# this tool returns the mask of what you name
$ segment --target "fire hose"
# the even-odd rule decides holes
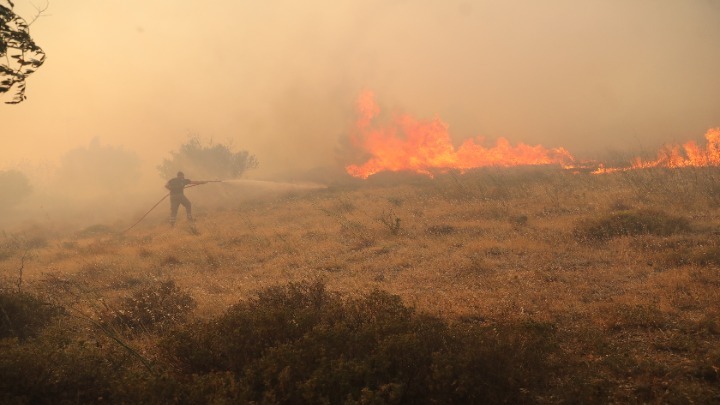
[[[120,233],[123,234],[133,228],[141,222],[163,201],[171,194],[167,193],[135,223]],[[222,182],[222,180],[210,180],[208,181],[202,181],[192,184],[185,186],[184,189],[190,188],[196,186],[208,183],[217,182]]]

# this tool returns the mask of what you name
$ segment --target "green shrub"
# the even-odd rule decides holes
[[[662,236],[666,236],[690,230],[690,223],[686,218],[672,215],[656,210],[643,209],[634,211],[613,212],[597,219],[586,219],[577,224],[573,232],[576,239],[580,241],[605,241],[617,237],[625,236],[644,235],[648,234]]]

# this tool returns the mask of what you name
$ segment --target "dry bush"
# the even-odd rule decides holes
[[[654,262],[659,263],[667,267],[675,267],[687,265],[699,266],[704,267],[720,265],[720,236],[713,234],[700,233],[689,235],[675,235],[667,237],[659,237],[651,236],[636,238],[631,245],[640,251],[648,255],[648,259]]]
[[[186,320],[191,311],[196,308],[196,303],[192,296],[178,288],[173,280],[155,281],[136,290],[129,296],[122,299],[117,308],[113,308],[103,315],[105,323],[118,327],[125,328],[135,332],[142,332],[163,330],[182,323]]]
[[[437,236],[447,235],[452,234],[456,232],[456,228],[454,226],[446,224],[440,224],[436,225],[432,225],[426,228],[426,234]]]
[[[544,389],[554,368],[549,356],[557,350],[552,327],[536,323],[487,326],[468,324],[452,326],[437,318],[417,313],[403,304],[398,296],[375,290],[357,298],[344,298],[326,290],[324,283],[315,281],[270,288],[259,293],[257,298],[236,305],[219,318],[194,324],[166,338],[163,345],[168,356],[186,373],[225,378],[223,371],[232,373],[236,382],[232,400],[244,402],[311,403],[492,403],[528,401],[527,388]]]
[[[651,235],[666,236],[689,231],[691,229],[689,220],[681,216],[671,215],[660,210],[650,209],[616,212],[605,215],[599,218],[587,219],[580,221],[573,230],[573,234],[578,241],[588,242],[605,241],[614,238],[624,236]]]
[[[0,289],[0,339],[13,337],[21,339],[26,339],[36,335],[54,319],[63,312],[62,308],[56,306],[48,303],[41,299],[31,294],[23,292],[11,292]]]
[[[400,231],[401,227],[401,219],[397,216],[393,210],[387,212],[383,212],[381,216],[378,219],[387,229],[392,235],[398,235]]]
[[[25,252],[30,250],[43,248],[48,246],[48,239],[45,235],[39,234],[4,234],[0,239],[0,262],[1,262],[15,256],[21,256]]]

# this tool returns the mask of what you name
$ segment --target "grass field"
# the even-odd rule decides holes
[[[192,227],[181,215],[175,228],[167,226],[165,204],[128,232],[120,232],[135,221],[72,229],[39,222],[5,230],[0,242],[2,339],[0,399],[14,403],[92,403],[97,402],[204,403],[460,403],[720,403],[720,168],[648,169],[601,175],[575,174],[551,167],[528,167],[439,174],[435,178],[395,173],[376,175],[366,181],[346,181],[315,189],[281,189],[265,193],[219,184],[192,189],[196,221]],[[232,341],[254,342],[234,347]]]

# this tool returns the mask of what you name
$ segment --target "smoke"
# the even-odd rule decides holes
[[[360,162],[347,139],[356,120],[355,99],[365,88],[374,91],[384,115],[406,113],[423,120],[442,119],[455,145],[479,135],[491,142],[502,136],[512,143],[540,144],[549,148],[562,147],[580,159],[602,152],[633,155],[638,149],[654,153],[663,142],[701,141],[706,129],[720,126],[720,76],[715,73],[720,61],[720,4],[714,1],[634,0],[545,1],[515,0],[452,1],[354,0],[341,2],[274,0],[259,2],[216,1],[211,4],[169,1],[114,0],[99,2],[51,2],[47,15],[31,25],[32,36],[49,58],[27,83],[27,101],[20,105],[0,107],[3,147],[0,151],[0,168],[14,168],[25,160],[50,167],[62,166],[62,156],[78,148],[85,148],[97,136],[106,145],[133,153],[138,159],[139,178],[153,190],[160,190],[166,179],[160,178],[155,167],[192,134],[233,145],[257,156],[261,166],[246,177],[267,180],[313,180]],[[17,0],[16,10],[30,19],[31,3]]]

